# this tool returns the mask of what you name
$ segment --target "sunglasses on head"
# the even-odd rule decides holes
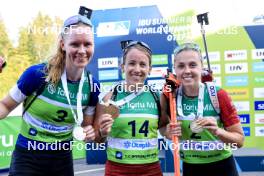
[[[137,41],[129,40],[125,40],[127,41],[121,41],[121,47],[123,51],[123,52],[127,50],[129,48],[136,45],[139,45],[143,47],[149,51],[149,53],[153,53],[152,52],[150,48],[145,42]]]
[[[79,14],[68,18],[68,19],[65,20],[63,27],[68,27],[72,25],[78,24],[80,22],[87,25],[92,27],[92,22],[91,24],[90,18],[92,14],[92,10],[87,8],[83,6],[80,6],[79,13]]]
[[[175,48],[174,52],[174,56],[175,56],[181,52],[185,50],[193,50],[198,52],[201,53],[201,50],[198,44],[194,43],[185,43],[180,45],[176,48]]]

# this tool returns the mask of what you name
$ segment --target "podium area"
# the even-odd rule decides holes
[[[103,164],[86,164],[85,159],[79,159],[74,161],[74,175],[77,176],[104,176],[104,169],[105,165]],[[239,175],[242,176],[263,176],[264,172],[240,172]],[[174,176],[174,173],[172,172],[163,172],[163,176]],[[4,172],[0,172],[0,176],[8,176],[8,172],[6,171]]]
[[[235,151],[233,151],[233,153],[236,163],[237,168],[239,173],[246,172],[259,172],[263,174],[264,176],[264,151],[256,148],[242,148]],[[172,150],[166,150],[162,149],[159,154],[159,158],[163,172],[165,173],[169,173],[174,172],[173,159],[173,155],[171,151]],[[86,152],[86,162],[88,165],[97,164],[105,164],[106,158],[106,152],[104,151],[91,151],[91,150]]]

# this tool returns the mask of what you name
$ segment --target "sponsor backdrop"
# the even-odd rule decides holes
[[[204,51],[201,35],[194,32],[195,31],[199,32],[200,28],[197,24],[196,18],[197,12],[190,9],[179,13],[175,12],[170,15],[163,16],[164,12],[160,10],[157,6],[140,7],[119,9],[101,10],[93,11],[92,19],[95,29],[95,54],[93,60],[88,69],[95,75],[103,85],[109,86],[123,78],[120,68],[120,63],[122,55],[120,45],[120,41],[129,39],[145,41],[153,49],[153,55],[152,59],[153,67],[152,71],[148,79],[148,83],[160,88],[164,82],[162,77],[166,72],[166,68],[173,68],[173,50],[178,44],[189,41],[196,41]],[[224,88],[232,98],[237,109],[242,123],[245,135],[245,147],[256,148],[264,150],[264,49],[264,39],[262,35],[264,31],[264,23],[262,26],[258,17],[252,18],[253,22],[249,25],[225,26],[221,26],[206,34],[210,60],[212,69],[214,73],[214,80],[216,84]],[[209,13],[209,21],[212,20]]]
[[[166,72],[166,68],[173,68],[173,50],[178,44],[192,40],[203,46],[202,40],[199,34],[199,25],[197,25],[196,19],[197,11],[189,9],[177,13],[176,10],[168,15],[168,8],[162,11],[156,6],[141,7],[104,10],[97,10],[93,12],[92,19],[94,25],[95,39],[95,45],[96,45],[94,57],[88,68],[99,81],[106,87],[124,78],[120,69],[120,59],[122,56],[120,45],[120,41],[130,39],[143,41],[150,45],[153,52],[152,62],[153,68],[147,82],[155,87],[159,89],[165,81],[162,77]],[[209,51],[209,55],[214,73],[214,79],[217,85],[221,86],[230,94],[239,113],[245,135],[245,147],[256,148],[264,150],[264,62],[264,40],[263,36],[264,26],[263,22],[262,16],[256,16],[253,21],[254,23],[249,25],[223,26],[218,25],[217,29],[207,33],[207,42]],[[10,158],[18,133],[18,127],[21,122],[20,118],[15,117],[13,118],[8,118],[0,123],[0,169],[9,167]],[[74,153],[75,158],[85,157],[84,150],[75,150]],[[196,35],[194,31],[198,31]]]
[[[12,152],[14,148],[17,137],[17,135],[19,132],[19,128],[17,128],[21,126],[21,117],[18,117],[14,116],[12,117],[6,118],[3,124],[1,121],[0,126],[0,156],[1,160],[0,165],[0,170],[9,166],[12,153]],[[2,130],[3,129],[5,130]]]

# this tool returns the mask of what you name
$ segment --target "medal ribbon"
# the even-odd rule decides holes
[[[114,105],[118,107],[120,107],[125,104],[131,101],[138,96],[143,93],[144,89],[144,86],[143,88],[138,91],[139,92],[134,92],[127,96],[122,99],[115,102],[111,100],[109,100],[109,103]],[[125,82],[120,83],[123,84],[124,87]]]
[[[144,92],[144,86],[143,88],[138,91],[139,92],[134,92],[127,96],[122,99],[115,102],[111,100],[108,100],[109,104],[111,104],[115,106],[120,107],[125,104],[131,101],[138,96]],[[107,95],[108,92],[101,95],[100,93],[99,97],[100,95],[99,99],[103,100],[104,96]],[[100,101],[101,104],[106,104],[102,101]],[[124,85],[124,82],[120,83]]]
[[[196,118],[203,117],[204,101],[204,84],[200,82],[199,84],[199,88],[198,103],[197,113]],[[182,86],[182,84],[179,88],[177,95],[177,108],[179,115],[179,116],[184,117],[182,105],[183,90]]]
[[[63,73],[61,77],[62,84],[64,91],[64,93],[66,97],[72,113],[75,121],[79,127],[80,126],[83,120],[83,115],[81,102],[82,100],[82,90],[85,78],[84,74],[84,70],[83,70],[80,82],[78,88],[77,97],[76,95],[77,101],[77,114],[75,113],[71,104],[69,96],[69,92],[67,83],[66,68],[65,68]]]

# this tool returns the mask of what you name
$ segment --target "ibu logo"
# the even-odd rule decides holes
[[[116,156],[114,156],[118,159],[122,159],[123,155],[122,152],[118,151],[116,151]]]
[[[249,124],[250,122],[250,115],[248,114],[241,114],[239,115],[241,123],[242,124]]]
[[[107,22],[99,23],[98,27],[97,28],[97,37],[102,37],[115,36],[128,35],[129,33],[130,25],[130,21],[116,21],[112,22]]]
[[[255,110],[264,110],[264,101],[255,101],[254,104]]]

